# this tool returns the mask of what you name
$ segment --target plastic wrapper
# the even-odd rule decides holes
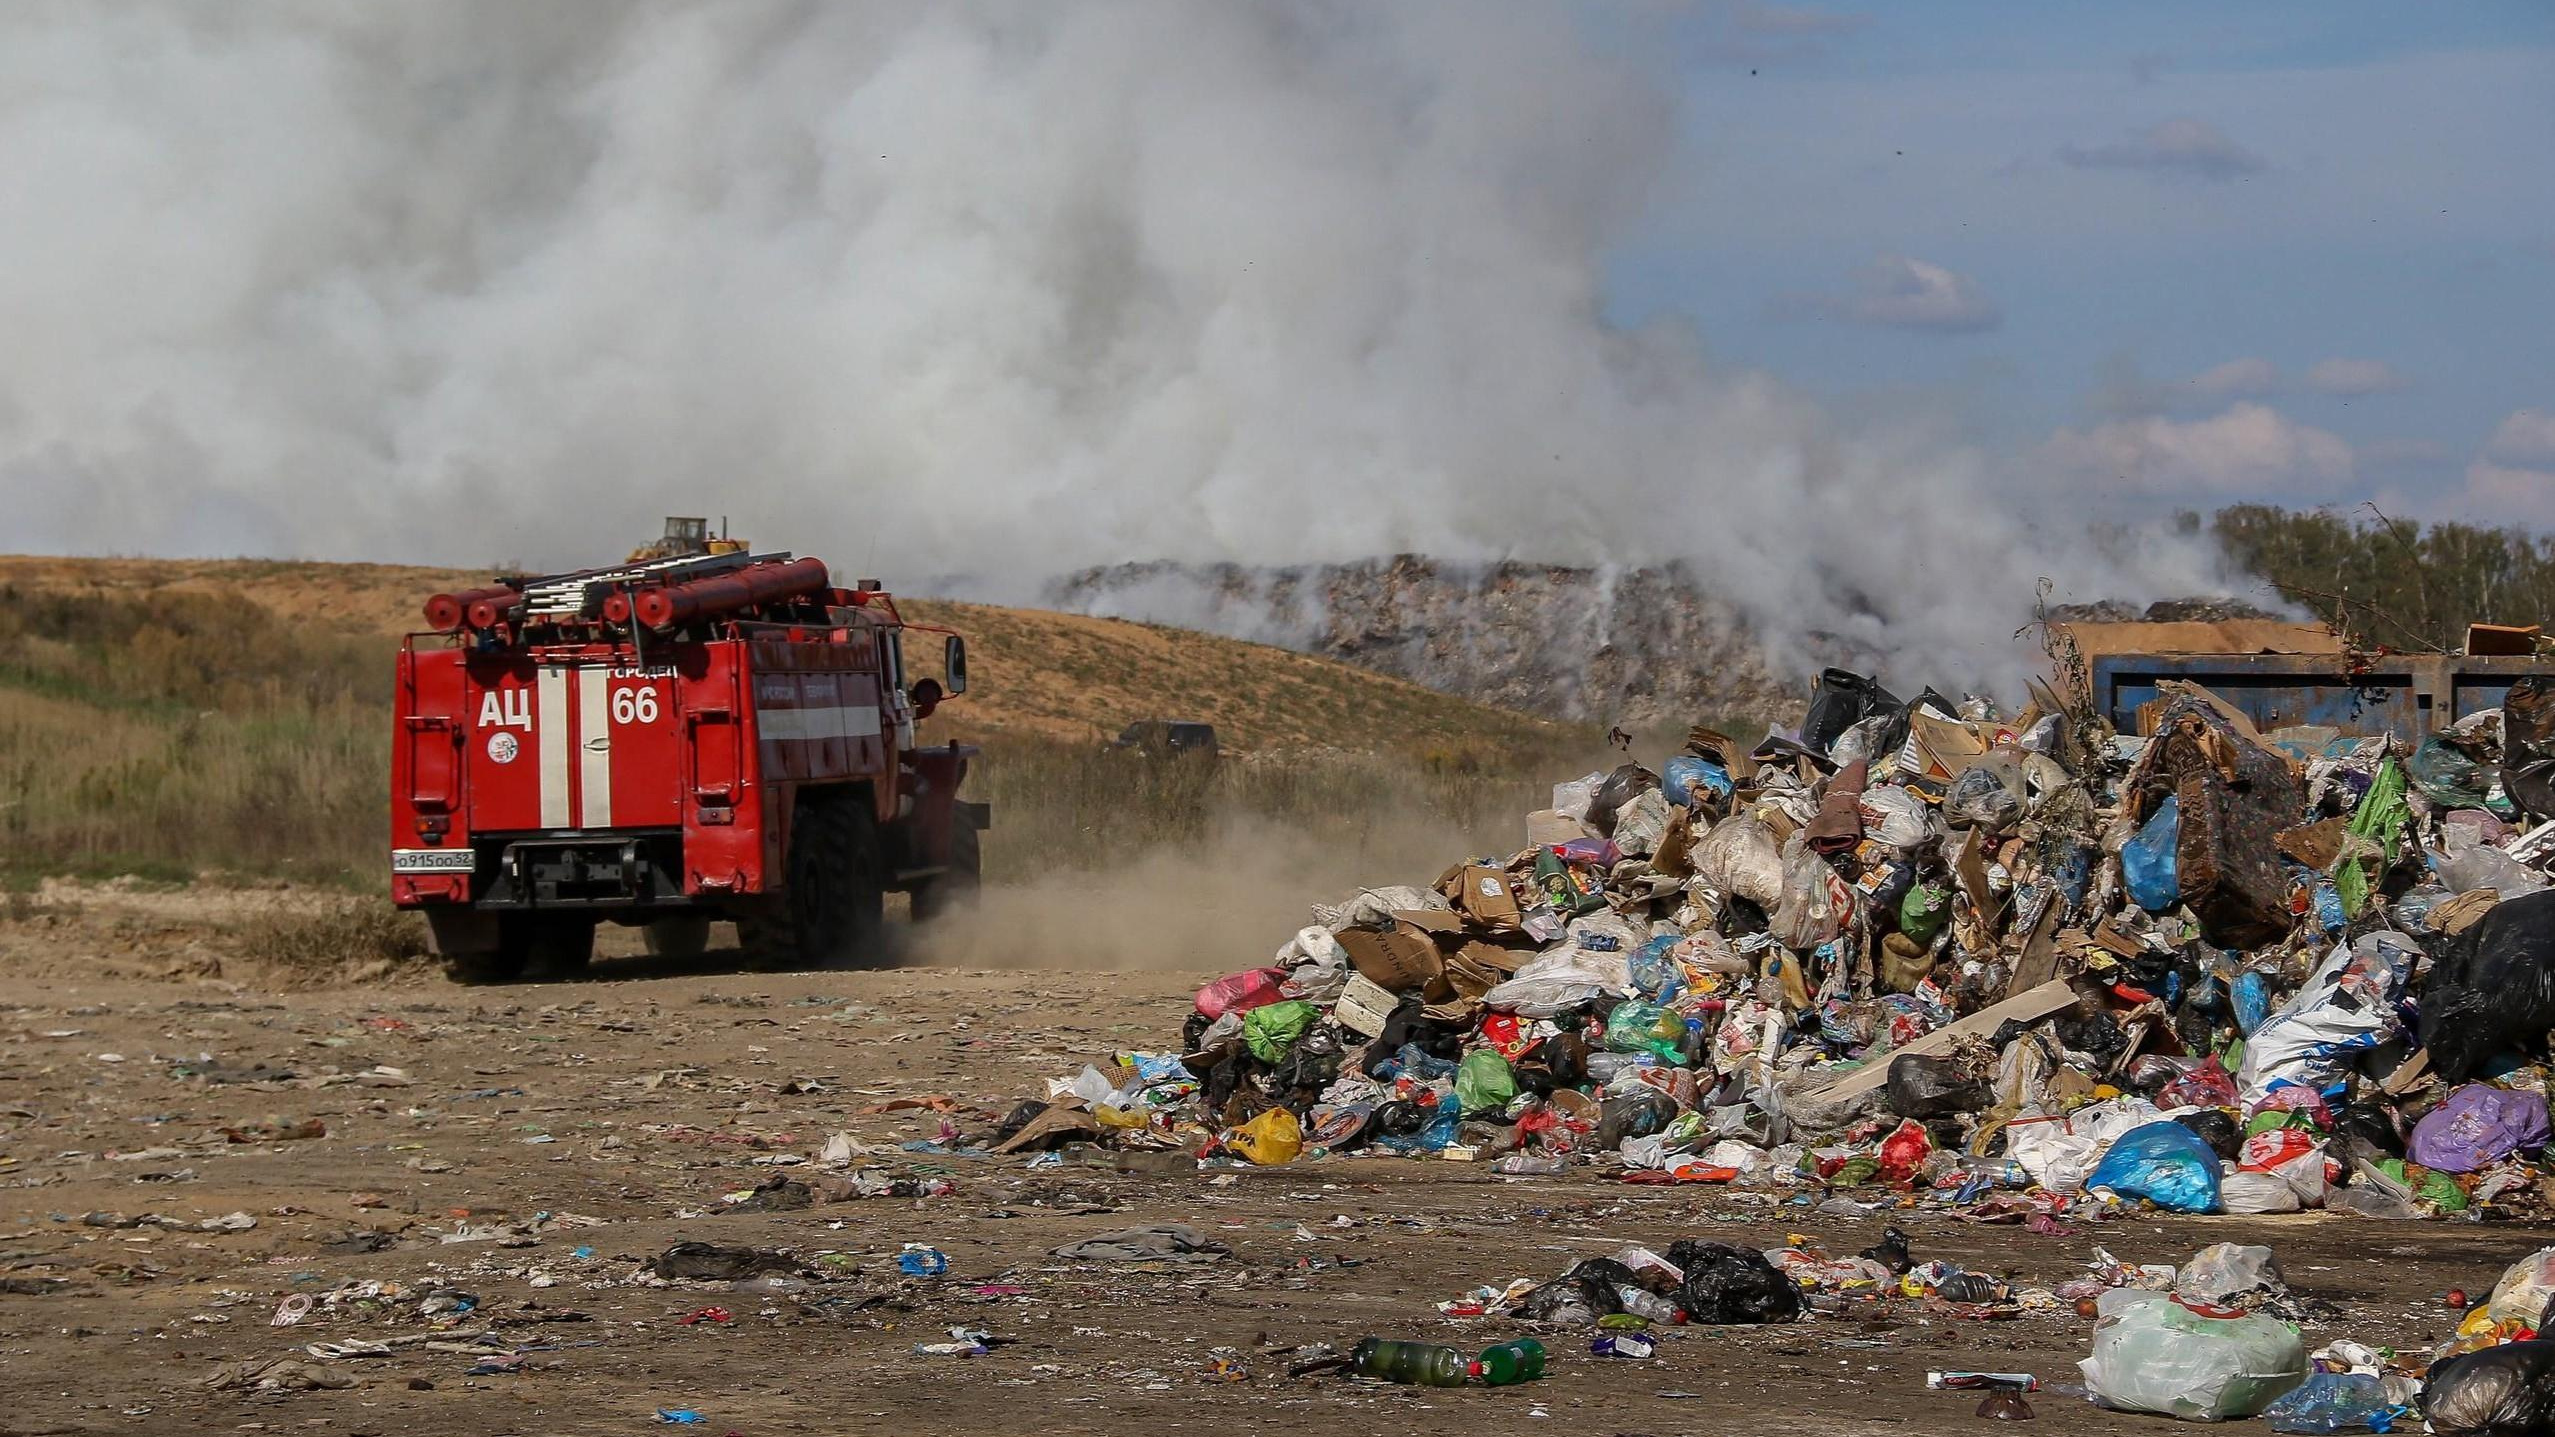
[[[2512,1264],[2498,1280],[2487,1301],[2486,1310],[2494,1321],[2517,1323],[2535,1330],[2544,1322],[2550,1299],[2555,1299],[2555,1246],[2540,1250]]]
[[[2104,1296],[2090,1357],[2079,1364],[2089,1397],[2099,1405],[2121,1411],[2158,1413],[2188,1420],[2219,1421],[2254,1416],[2305,1381],[2310,1367],[2297,1331],[2270,1317],[2247,1314],[2218,1315],[2199,1311],[2171,1297],[2118,1291]]]
[[[2142,1198],[2170,1211],[2208,1214],[2219,1207],[2220,1160],[2196,1134],[2178,1123],[2150,1123],[2120,1136],[2085,1180],[2086,1189],[2108,1189],[2125,1198]]]
[[[2531,1341],[2505,1344],[2451,1358],[2430,1368],[2418,1406],[2432,1433],[2448,1437],[2528,1437],[2555,1431],[2555,1341]]]
[[[2433,851],[2428,856],[2431,869],[2452,892],[2461,894],[2485,888],[2496,890],[2504,899],[2548,888],[2548,878],[2500,849],[2476,844],[2456,853]]]
[[[2471,1084],[2454,1090],[2444,1102],[2421,1118],[2411,1134],[2408,1155],[2424,1167],[2451,1173],[2469,1173],[2515,1153],[2535,1153],[2549,1143],[2549,1113],[2546,1098],[2536,1093],[2508,1090],[2482,1084]]]

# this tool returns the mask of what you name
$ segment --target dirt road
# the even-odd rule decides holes
[[[1578,1256],[1692,1235],[1778,1245],[1791,1233],[1848,1253],[1876,1239],[1881,1219],[1842,1220],[1759,1193],[1628,1188],[1592,1175],[1506,1180],[1462,1163],[1373,1160],[1162,1175],[900,1151],[940,1131],[941,1114],[879,1105],[932,1095],[1000,1110],[1092,1056],[1174,1035],[1196,975],[905,971],[768,976],[605,962],[580,982],[463,991],[411,976],[283,993],[190,977],[76,979],[87,927],[0,947],[0,1433],[605,1433],[667,1430],[660,1409],[696,1411],[701,1433],[1600,1432],[1974,1431],[1976,1399],[1923,1390],[1927,1368],[2022,1369],[2070,1383],[2091,1323],[2072,1316],[1975,1324],[1894,1302],[1873,1316],[1767,1329],[1679,1329],[1645,1363],[1590,1358],[1584,1335],[1553,1334],[1554,1375],[1535,1387],[1438,1391],[1286,1376],[1294,1346],[1384,1333],[1481,1347],[1519,1328],[1439,1318],[1435,1304],[1475,1285],[1551,1275]],[[2542,1231],[2333,1218],[2140,1220],[2050,1237],[1908,1213],[1916,1251],[2048,1284],[2078,1274],[2098,1243],[2126,1260],[2173,1262],[2222,1237],[2271,1243],[2295,1286],[2342,1311],[2308,1338],[2426,1346],[2449,1331],[2448,1287],[2481,1293]],[[851,1165],[953,1190],[752,1212],[724,1197],[774,1178],[825,1181],[815,1159],[838,1131],[878,1150]],[[1193,1264],[1068,1261],[1050,1250],[1115,1228],[1188,1223],[1231,1253]],[[667,1285],[643,1264],[687,1240],[785,1252],[806,1277]],[[2032,1400],[2050,1433],[2168,1429],[2046,1389]],[[983,1357],[916,1354],[957,1326],[991,1334]],[[904,1277],[896,1258],[907,1242],[946,1252],[946,1276]],[[276,1327],[278,1306],[305,1298],[310,1315]]]

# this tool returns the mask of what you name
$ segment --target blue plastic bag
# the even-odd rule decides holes
[[[1648,941],[1629,962],[1629,975],[1637,996],[1652,1003],[1663,1005],[1674,1001],[1682,986],[1682,970],[1668,954],[1678,940],[1674,935],[1661,935]]]
[[[2149,912],[2164,912],[2180,903],[2175,855],[2179,826],[2178,799],[2170,795],[2121,851],[2123,879],[2134,902]]]
[[[2382,1379],[2371,1374],[2318,1372],[2310,1374],[2305,1383],[2272,1403],[2262,1414],[2273,1432],[2292,1434],[2327,1434],[2363,1431],[2388,1432],[2396,1420],[2410,1415],[2406,1409],[2389,1401]]]
[[[2136,1127],[2117,1139],[2085,1182],[2086,1189],[2107,1188],[2125,1198],[2142,1198],[2170,1211],[2208,1214],[2219,1209],[2221,1167],[2217,1155],[2189,1128],[2169,1120]]]
[[[2231,996],[2239,1031],[2248,1037],[2259,1028],[2269,1015],[2272,1007],[2266,979],[2261,973],[2249,970],[2240,974],[2233,982]]]
[[[1688,807],[1699,790],[1707,790],[1725,799],[1732,795],[1734,786],[1730,775],[1724,767],[1707,759],[1690,755],[1680,755],[1666,760],[1662,774],[1662,791],[1672,804]]]

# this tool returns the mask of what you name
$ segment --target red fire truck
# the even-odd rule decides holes
[[[967,686],[964,639],[945,633],[945,680],[906,681],[904,639],[913,630],[875,580],[837,589],[821,560],[777,554],[686,555],[601,570],[515,579],[426,601],[427,632],[409,635],[398,658],[391,847],[393,901],[422,911],[455,979],[492,982],[583,965],[602,921],[643,926],[652,953],[698,953],[715,918],[734,919],[746,949],[781,965],[874,964],[884,956],[883,894],[909,892],[916,918],[929,918],[974,893],[988,806],[958,798],[975,748],[917,745],[917,722]]]

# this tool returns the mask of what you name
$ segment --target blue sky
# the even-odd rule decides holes
[[[2261,499],[2351,503],[2370,496],[2423,514],[2555,523],[2555,4],[2486,2],[2427,6],[2357,3],[1932,4],[1859,10],[1741,3],[1706,6],[1677,31],[1682,149],[1637,234],[1610,260],[1611,319],[1690,318],[1717,360],[1768,371],[1851,412],[1928,415],[2011,462],[2031,483],[2067,483],[2123,510]]]

